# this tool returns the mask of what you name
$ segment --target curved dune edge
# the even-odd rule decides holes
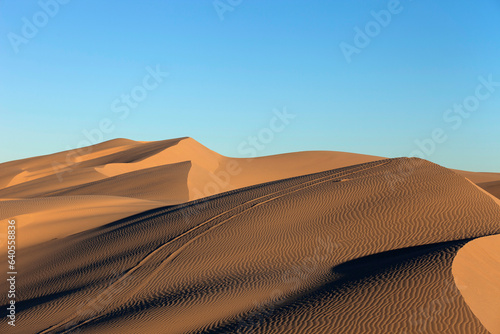
[[[500,199],[496,197],[492,194],[479,186],[470,180],[471,179],[466,178],[469,182],[476,186],[477,188],[478,189],[489,197],[496,203],[499,205],[500,205]]]
[[[500,240],[500,235],[494,235],[476,239],[466,244],[458,253],[453,261],[452,270],[455,282],[463,297],[470,308],[475,315],[490,333],[495,334],[500,333]]]
[[[500,199],[500,181],[491,181],[493,182],[489,182],[479,183],[478,186],[495,196],[496,198]]]
[[[500,173],[477,172],[465,171],[461,170],[451,169],[452,170],[458,174],[465,177],[473,182],[473,183],[478,184],[490,182],[500,181]]]

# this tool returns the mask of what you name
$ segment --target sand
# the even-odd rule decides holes
[[[14,217],[18,225],[17,324],[9,328],[5,317],[0,318],[0,333],[445,333],[495,333],[498,329],[498,238],[500,231],[500,201],[478,185],[483,182],[495,182],[485,175],[478,184],[456,172],[421,159],[389,159],[338,152],[302,152],[252,159],[237,159],[221,156],[189,138],[154,142],[119,140],[98,144],[66,167],[61,181],[51,168],[53,160],[64,164],[67,152],[2,164],[0,179],[6,187],[0,190],[2,223]],[[1,309],[6,308],[6,294],[0,294]],[[0,267],[7,267],[6,256],[1,256]],[[6,282],[1,282],[1,292],[7,289]]]
[[[8,201],[1,204],[2,209],[0,219],[2,219],[2,228],[5,232],[8,219],[15,219],[17,223],[17,246],[23,248],[57,238],[61,238],[90,229],[95,228],[114,221],[144,211],[164,205],[163,203],[124,197],[96,195],[92,196],[73,196],[51,197]],[[2,237],[1,246],[5,245],[6,239]]]
[[[19,247],[29,246],[96,227],[149,209],[182,203],[253,185],[380,159],[377,157],[339,152],[302,152],[252,159],[238,159],[225,157],[209,149],[189,137],[155,142],[140,142],[124,139],[117,139],[81,149],[0,164],[0,201],[12,201],[1,206],[0,216],[1,228],[5,230],[8,219],[15,218],[19,221]]]
[[[499,281],[500,275],[500,235],[495,235],[476,239],[466,244],[458,253],[453,262],[453,274],[456,284],[465,300],[472,311],[490,333],[495,334],[500,333],[500,285]]]
[[[487,173],[469,172],[465,171],[455,170],[458,174],[463,176],[467,178],[476,184],[480,187],[493,195],[500,200],[500,173]]]
[[[490,182],[478,183],[478,186],[495,196],[496,198],[500,199],[500,181],[494,181]]]
[[[464,177],[450,170],[420,159],[385,159],[334,152],[307,152],[256,159],[251,161],[227,158],[206,149],[190,138],[171,141],[145,143],[125,141],[116,147],[109,143],[73,169],[88,169],[79,175],[93,181],[76,183],[76,177],[61,185],[39,183],[31,197],[22,182],[2,190],[4,200],[0,204],[27,227],[37,225],[36,220],[23,222],[23,215],[45,216],[44,224],[65,224],[56,218],[73,219],[68,211],[57,212],[74,202],[74,225],[84,227],[73,233],[66,231],[51,239],[35,240],[19,249],[18,322],[8,333],[61,333],[78,331],[87,333],[489,333],[492,316],[482,311],[487,308],[475,291],[468,297],[461,283],[478,282],[478,290],[495,291],[494,261],[486,260],[471,274],[460,259],[470,253],[483,257],[484,251],[466,250],[477,240],[500,233],[500,206],[494,198]],[[142,205],[165,205],[121,219],[110,217],[111,223],[97,222],[85,227],[85,210],[89,213],[89,222],[106,215],[107,210],[117,213],[112,203],[127,209],[127,215]],[[213,182],[214,195],[193,201],[207,183]],[[38,173],[32,167],[24,183],[41,182],[34,174],[47,178],[48,170]],[[98,212],[84,205],[85,198],[89,203],[107,200]],[[48,161],[27,160],[43,168]],[[6,321],[1,319],[0,331],[6,332]],[[231,175],[224,184],[222,171]],[[3,309],[7,300],[3,294],[0,300]],[[239,164],[228,167],[230,160]],[[125,198],[133,202],[120,204]],[[13,171],[4,174],[14,178]]]
[[[454,171],[458,174],[463,176],[475,183],[478,184],[495,181],[500,181],[500,173],[495,173],[477,172],[473,172],[458,170],[452,170]]]

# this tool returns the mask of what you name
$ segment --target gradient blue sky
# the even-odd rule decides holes
[[[435,128],[442,128],[447,137],[427,159],[448,167],[480,171],[500,171],[500,86],[456,129],[442,118],[446,110],[474,95],[480,76],[500,81],[500,1],[400,0],[401,9],[370,43],[347,62],[339,46],[343,42],[354,45],[355,27],[363,28],[373,19],[371,12],[387,9],[389,1],[360,0],[312,1],[243,0],[220,18],[211,0],[120,1],[74,0],[61,6],[55,16],[15,52],[9,39],[12,33],[22,36],[23,17],[31,22],[41,8],[37,1],[2,0],[0,4],[0,162],[75,148],[85,137],[81,131],[98,128],[100,120],[107,118],[113,122],[114,130],[104,136],[104,140],[121,137],[137,140],[156,140],[190,136],[219,153],[232,156],[244,156],[238,146],[270,124],[274,109],[286,109],[297,117],[260,151],[259,155],[305,150],[336,150],[392,157],[409,155],[418,147],[415,141],[428,139]],[[111,103],[142,83],[147,67],[158,65],[170,75],[122,120],[112,111]]]

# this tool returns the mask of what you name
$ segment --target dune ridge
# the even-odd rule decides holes
[[[280,333],[368,332],[375,333],[399,332],[488,333],[462,296],[452,274],[452,261],[459,250],[469,240],[500,233],[500,206],[468,180],[452,171],[420,159],[399,158],[379,160],[237,189],[189,202],[158,208],[75,234],[35,245],[20,251],[20,267],[24,268],[23,279],[19,281],[19,315],[23,320],[16,332],[63,333],[79,330],[83,333],[183,333],[247,332]],[[407,170],[403,182],[392,183],[393,178],[401,179],[400,173]]]
[[[500,181],[494,181],[490,182],[478,183],[479,188],[480,187],[497,198],[498,199],[500,199]]]
[[[238,159],[225,157],[207,148],[189,137],[151,142],[140,142],[124,139],[117,139],[84,148],[0,164],[0,200],[1,204],[0,219],[4,228],[8,219],[16,218],[21,221],[20,228],[19,246],[24,247],[99,226],[152,208],[178,204],[232,190],[252,185],[380,159],[376,157],[337,152],[302,152],[252,159]],[[36,230],[31,222],[38,222]],[[89,209],[93,214],[85,214]]]

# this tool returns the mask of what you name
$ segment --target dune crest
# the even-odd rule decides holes
[[[485,173],[471,172],[458,170],[454,170],[454,171],[470,180],[472,182],[478,185],[478,186],[494,196],[498,199],[500,199],[500,173]]]
[[[79,149],[0,164],[0,201],[13,200],[8,206],[2,204],[1,220],[17,217],[22,221],[39,222],[40,227],[47,226],[49,220],[70,234],[102,225],[124,217],[158,207],[178,204],[257,184],[380,159],[376,157],[334,152],[303,152],[252,159],[237,159],[225,157],[207,148],[189,137],[151,142],[140,142],[124,139],[117,139]],[[41,234],[37,233],[21,244],[34,245],[38,235],[41,242],[65,235],[50,229]],[[82,220],[87,209],[94,212]],[[26,224],[22,222],[22,231]],[[119,213],[121,205],[123,210]]]
[[[453,274],[455,282],[463,297],[472,311],[491,334],[500,334],[500,235],[494,235],[476,239],[466,244],[457,254],[453,262]]]

